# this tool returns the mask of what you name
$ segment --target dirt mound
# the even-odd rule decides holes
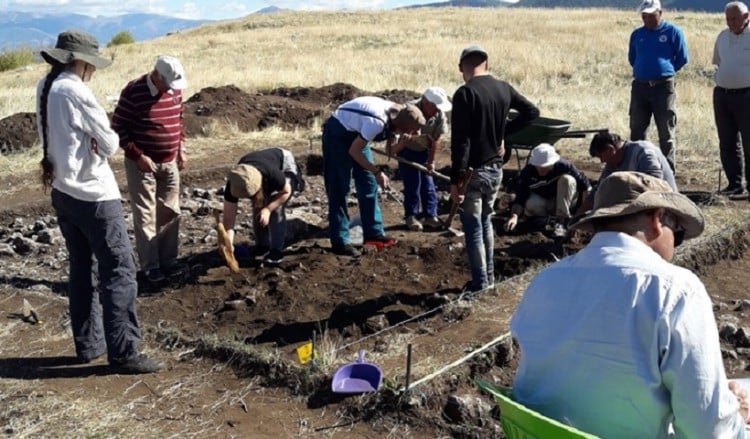
[[[207,129],[214,121],[236,126],[240,131],[252,131],[261,130],[273,126],[279,126],[285,129],[310,126],[316,118],[324,117],[340,104],[357,97],[368,95],[377,96],[397,102],[403,102],[417,98],[420,94],[407,90],[385,90],[373,93],[361,90],[351,84],[338,83],[318,88],[308,87],[284,87],[267,90],[260,90],[253,94],[248,93],[233,85],[205,88],[188,99],[185,104],[184,123],[187,136],[206,135]]]
[[[309,127],[315,119],[324,117],[340,104],[356,97],[368,95],[377,96],[401,103],[419,97],[419,93],[407,90],[392,89],[375,92],[364,91],[350,84],[338,83],[317,88],[311,87],[284,87],[266,90],[259,90],[253,94],[247,92],[234,85],[204,88],[192,96],[185,102],[184,121],[186,135],[190,137],[209,134],[212,123],[217,122],[234,126],[241,131],[258,131],[274,126],[290,129],[301,127]],[[34,113],[19,113],[0,120],[0,154],[7,154],[31,147],[37,139]]]
[[[34,113],[18,113],[0,120],[0,154],[6,154],[20,151],[32,147],[38,138]]]

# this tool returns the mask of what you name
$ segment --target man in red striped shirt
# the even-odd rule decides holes
[[[150,282],[159,282],[165,279],[165,275],[173,276],[185,273],[187,267],[177,262],[180,206],[180,170],[184,169],[186,162],[185,152],[183,148],[184,134],[182,119],[183,108],[182,91],[187,85],[184,69],[179,60],[170,56],[159,56],[152,71],[130,82],[122,91],[112,120],[112,127],[119,134],[121,147],[125,150],[125,168],[132,205],[136,246],[141,268]]]

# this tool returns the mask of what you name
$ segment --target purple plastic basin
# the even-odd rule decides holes
[[[359,393],[374,392],[378,390],[382,381],[382,373],[379,367],[373,364],[364,361],[365,351],[360,349],[357,361],[344,366],[338,369],[335,374],[332,381],[332,391],[335,393]]]

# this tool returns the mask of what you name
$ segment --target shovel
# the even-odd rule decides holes
[[[449,215],[444,225],[449,234],[456,237],[460,237],[464,236],[464,232],[461,230],[452,227],[452,223],[454,218],[457,213],[460,206],[460,203],[453,201],[451,207]],[[466,192],[470,181],[473,174],[473,168],[468,168],[466,172],[463,177],[462,181],[459,187],[459,193],[463,196]]]
[[[364,358],[365,354],[365,350],[360,350],[358,354],[358,360],[342,367],[337,370],[333,378],[331,387],[333,393],[359,393],[374,392],[378,390],[382,381],[382,373],[379,367],[371,363],[365,362]]]
[[[450,181],[449,177],[436,171],[431,171],[426,167],[420,164],[396,155],[391,157],[395,158],[398,162],[402,163],[445,181]],[[371,147],[372,151],[385,156],[389,156],[389,155],[386,151],[379,149],[375,147]]]

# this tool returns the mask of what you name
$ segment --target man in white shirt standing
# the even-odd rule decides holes
[[[511,321],[511,332],[520,345],[521,357],[513,388],[514,398],[521,403],[552,418],[597,436],[611,438],[744,438],[747,405],[738,406],[739,397],[730,390],[723,366],[718,333],[709,296],[700,280],[689,270],[671,264],[675,248],[685,239],[697,237],[704,229],[703,213],[687,197],[672,190],[664,180],[639,172],[615,172],[602,181],[595,197],[594,210],[570,227],[595,232],[592,240],[584,249],[544,270],[531,282]]]
[[[716,85],[713,91],[713,103],[715,119],[719,140],[720,159],[729,183],[720,193],[733,197],[745,198],[744,189],[742,182],[743,172],[743,151],[745,183],[750,190],[750,71],[747,67],[750,63],[750,29],[748,29],[749,16],[747,4],[739,1],[732,1],[725,6],[725,15],[727,26],[718,36],[714,47],[713,64],[718,66],[714,77]]]

